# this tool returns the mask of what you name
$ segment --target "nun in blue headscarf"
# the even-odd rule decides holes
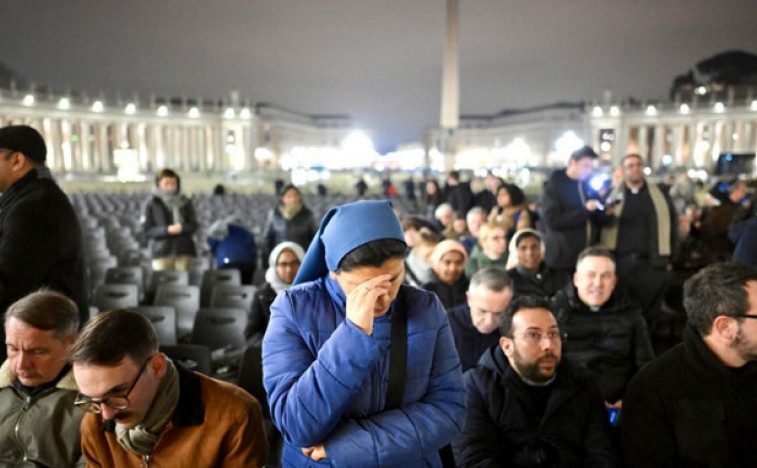
[[[464,424],[466,404],[460,365],[444,308],[433,293],[403,285],[405,244],[401,226],[389,201],[362,201],[333,208],[326,213],[291,288],[280,292],[271,307],[271,318],[263,342],[263,373],[272,419],[284,438],[282,466],[442,466],[438,451],[454,439]]]

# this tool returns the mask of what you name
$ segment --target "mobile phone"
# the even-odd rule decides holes
[[[608,417],[609,415],[609,421],[612,426],[616,426],[617,424],[618,419],[619,415],[619,410],[615,408],[607,407]]]

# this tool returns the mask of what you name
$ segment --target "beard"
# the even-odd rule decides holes
[[[518,373],[525,379],[531,382],[539,384],[549,382],[555,375],[557,367],[561,359],[551,351],[548,352],[538,358],[533,362],[526,362],[516,348],[513,349],[513,365]],[[545,372],[541,367],[542,363],[549,358],[554,361],[553,367]]]
[[[738,353],[743,360],[748,362],[757,361],[757,344],[744,336],[740,325],[737,334],[731,345]]]

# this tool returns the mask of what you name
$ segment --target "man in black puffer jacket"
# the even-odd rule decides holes
[[[561,357],[561,332],[545,298],[525,296],[513,300],[504,315],[500,328],[500,342],[485,352],[477,367],[464,374],[464,382],[468,396],[468,413],[463,432],[453,444],[456,464],[461,467],[538,466],[553,467],[620,466],[607,415],[595,383],[585,372]]]
[[[566,356],[587,369],[595,377],[606,404],[617,409],[621,409],[623,397],[629,381],[642,366],[654,359],[650,336],[640,307],[622,292],[616,289],[615,264],[611,254],[606,248],[590,247],[582,252],[579,256],[573,281],[554,296],[552,305],[561,329],[569,336],[564,348]]]

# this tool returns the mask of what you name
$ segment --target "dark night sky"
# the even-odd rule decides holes
[[[378,150],[386,150],[398,143],[419,139],[424,129],[438,124],[439,119],[445,0],[3,0],[0,9],[0,62],[38,85],[49,84],[56,89],[77,89],[131,97],[136,90],[145,98],[149,94],[223,99],[231,88],[239,89],[242,99],[273,104],[307,113],[352,115],[359,127],[372,129]],[[601,99],[603,89],[611,89],[616,97],[665,98],[673,77],[693,67],[697,61],[733,48],[757,54],[757,0],[461,0],[461,114],[489,114],[508,108],[527,107],[557,102]]]

